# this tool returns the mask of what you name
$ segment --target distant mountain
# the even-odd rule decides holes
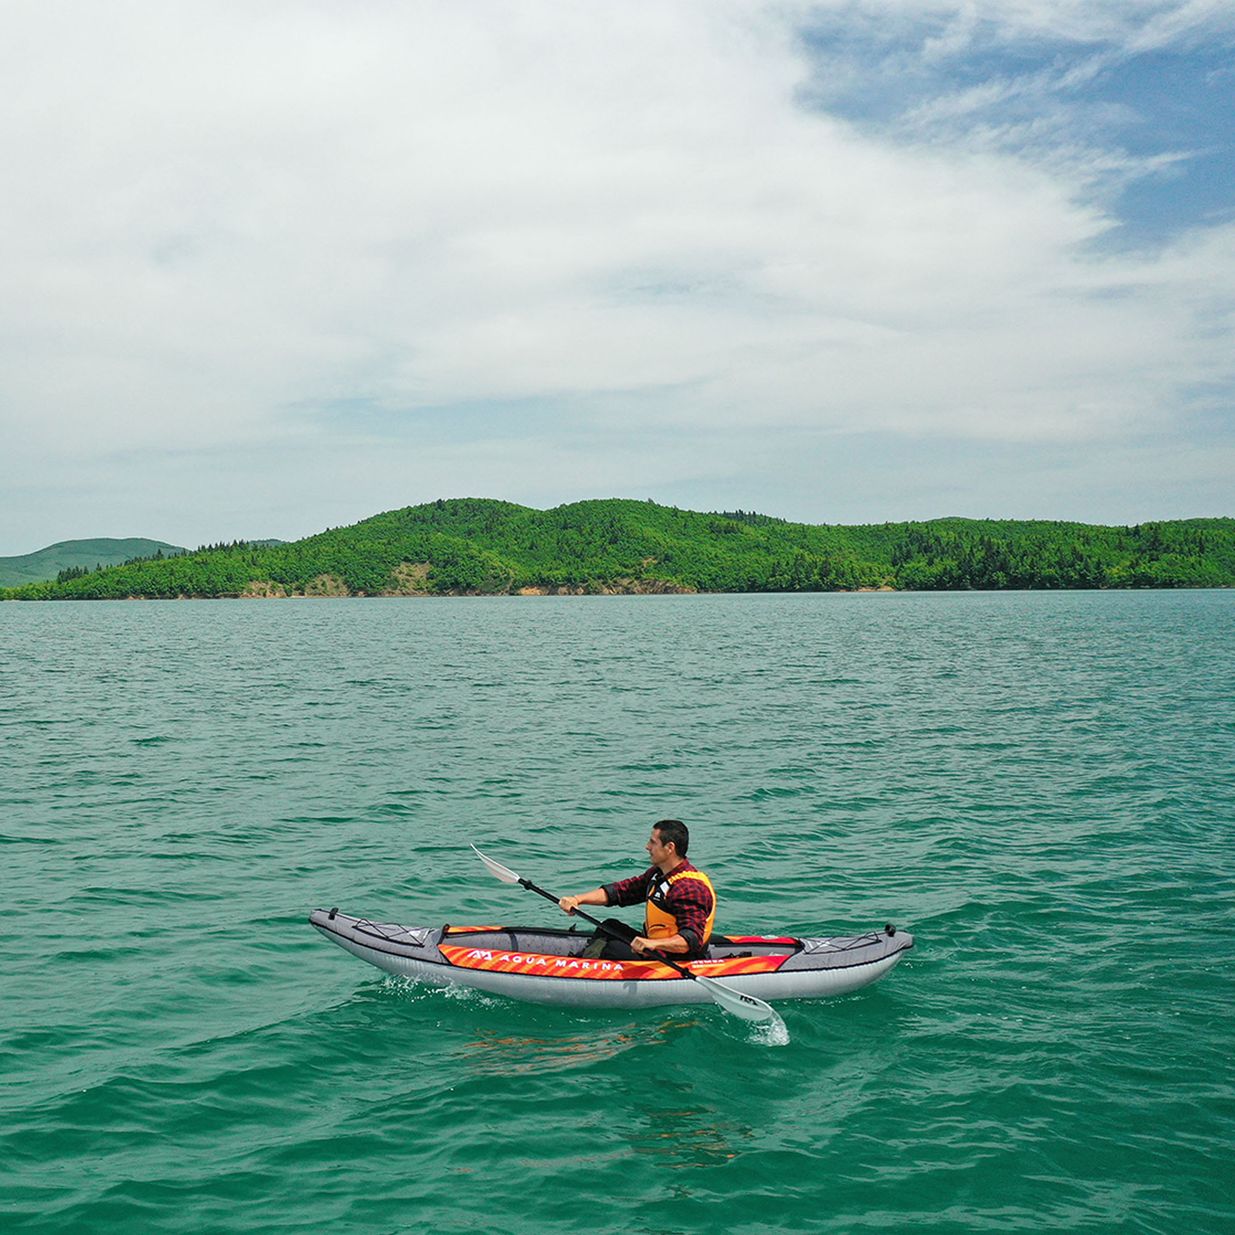
[[[97,567],[113,566],[140,557],[151,557],[160,552],[165,556],[184,553],[186,549],[163,542],[142,538],[96,538],[64,541],[25,555],[0,558],[0,586],[11,587],[27,583],[56,579],[62,571],[71,570],[93,571]]]
[[[856,526],[798,524],[745,511],[701,513],[632,500],[583,501],[545,511],[489,499],[450,499],[396,510],[298,541],[270,546],[243,542],[216,545],[181,556],[130,563],[58,582],[30,584],[4,593],[10,599],[473,595],[695,592],[829,591],[886,588],[912,590],[1235,587],[1235,518],[1194,519],[1112,527],[1060,522],[946,519]]]

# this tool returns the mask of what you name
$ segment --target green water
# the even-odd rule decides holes
[[[0,862],[5,939],[0,958],[0,1228],[36,1232],[531,1232],[1235,1231],[1228,1158],[1235,1131],[1235,1070],[1231,1059],[1235,784],[1235,593],[1195,592],[0,605]],[[469,839],[552,889],[576,891],[640,869],[648,823],[671,814],[693,825],[692,857],[719,885],[721,929],[847,934],[890,920],[914,932],[919,945],[883,983],[839,1000],[780,1005],[791,1040],[773,1047],[715,1007],[582,1014],[400,984],[334,947],[305,924],[315,905],[416,925],[473,919],[562,923],[545,903],[492,880],[467,848]]]

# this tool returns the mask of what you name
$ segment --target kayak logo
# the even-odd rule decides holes
[[[639,978],[678,977],[673,971],[655,962],[627,962],[532,953],[516,953],[490,949],[443,945],[440,950],[449,963],[462,968],[534,976],[612,980]]]
[[[547,972],[561,970],[597,973],[619,972],[624,966],[610,961],[549,956],[541,954],[500,953],[500,960],[493,950],[479,949],[469,949],[466,959],[479,962],[493,962],[492,966],[484,965],[480,966],[498,968],[506,971],[520,969],[527,971]]]

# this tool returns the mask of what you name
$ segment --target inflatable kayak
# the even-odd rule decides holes
[[[581,1007],[647,1007],[709,1001],[708,989],[656,960],[620,961],[582,957],[591,931],[485,925],[418,927],[379,923],[319,908],[310,915],[310,924],[340,947],[392,974],[439,985],[459,985],[527,1001]],[[823,938],[776,936],[713,936],[706,958],[685,963],[691,972],[762,1000],[818,998],[849,993],[877,980],[891,970],[913,945],[913,936],[890,926],[858,936]]]

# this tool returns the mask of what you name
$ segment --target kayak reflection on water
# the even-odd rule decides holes
[[[698,1018],[673,1017],[655,1024],[641,1025],[630,1023],[621,1027],[570,1033],[557,1036],[540,1036],[500,1033],[486,1033],[460,1047],[457,1054],[475,1071],[488,1075],[531,1075],[571,1070],[609,1061],[632,1050],[669,1045],[680,1032],[694,1028],[699,1024]]]

